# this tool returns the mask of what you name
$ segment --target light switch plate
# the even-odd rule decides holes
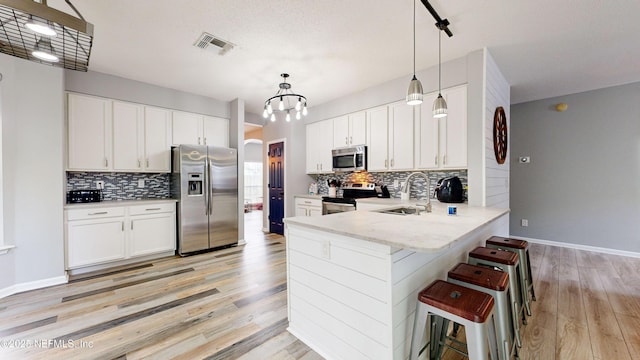
[[[138,188],[144,188],[145,186],[145,180],[143,179],[139,179],[138,182]]]

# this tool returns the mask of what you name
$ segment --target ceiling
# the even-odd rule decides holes
[[[409,0],[267,0],[71,0],[84,17],[96,27],[89,69],[227,101],[237,98],[245,99],[247,111],[260,114],[266,98],[276,94],[282,71],[289,73],[293,91],[306,96],[311,107],[406,75],[408,85],[412,71],[412,20],[413,2]],[[515,1],[511,0],[431,0],[432,4],[441,17],[450,20],[454,37],[442,37],[442,62],[465,56],[472,51],[487,47],[510,84],[512,104],[638,81],[640,81],[640,47],[636,38],[640,32],[640,1],[564,0]],[[431,16],[421,3],[417,0],[416,29],[417,70],[437,65],[438,31]],[[237,45],[222,57],[215,51],[203,50],[192,45],[204,30]],[[48,0],[49,6],[74,14],[64,0]]]

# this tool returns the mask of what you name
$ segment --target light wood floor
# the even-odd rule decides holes
[[[17,294],[0,300],[0,359],[202,359],[322,359],[317,354],[287,332],[285,247],[283,236],[261,234],[258,226],[255,231],[246,231],[247,245],[184,258],[167,258],[92,277],[78,278],[68,284]],[[522,359],[640,359],[640,259],[628,258],[531,244],[531,257],[538,301],[533,304],[533,315],[522,331],[524,345],[520,354]],[[446,359],[459,359],[458,355],[450,353]],[[31,346],[16,350],[11,345]],[[260,212],[253,212],[254,217],[262,216]]]

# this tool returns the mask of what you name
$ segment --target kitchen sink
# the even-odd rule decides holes
[[[376,212],[388,214],[403,215],[415,214],[418,215],[420,214],[419,209],[415,207],[406,207],[402,207],[387,209],[377,210]]]

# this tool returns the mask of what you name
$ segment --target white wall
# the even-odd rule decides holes
[[[248,143],[244,145],[245,151],[245,162],[263,162],[263,143],[255,143],[251,142],[253,143]]]
[[[0,268],[3,272],[0,288],[4,289],[9,286],[64,281],[63,211],[64,197],[63,191],[64,187],[63,157],[64,151],[64,107],[63,70],[34,63],[0,54],[0,68],[3,74],[2,89],[2,129],[4,242],[17,246],[7,254],[0,257]],[[4,281],[5,269],[8,276],[13,281]]]
[[[640,82],[625,85],[513,105],[512,110],[511,132],[513,160],[511,164],[511,235],[563,243],[569,246],[587,246],[631,252],[640,255]],[[555,111],[555,105],[562,102],[568,103],[568,110],[561,112]],[[520,156],[530,156],[531,163],[521,164],[514,160]],[[529,227],[522,227],[519,221],[524,218],[529,220]]]

